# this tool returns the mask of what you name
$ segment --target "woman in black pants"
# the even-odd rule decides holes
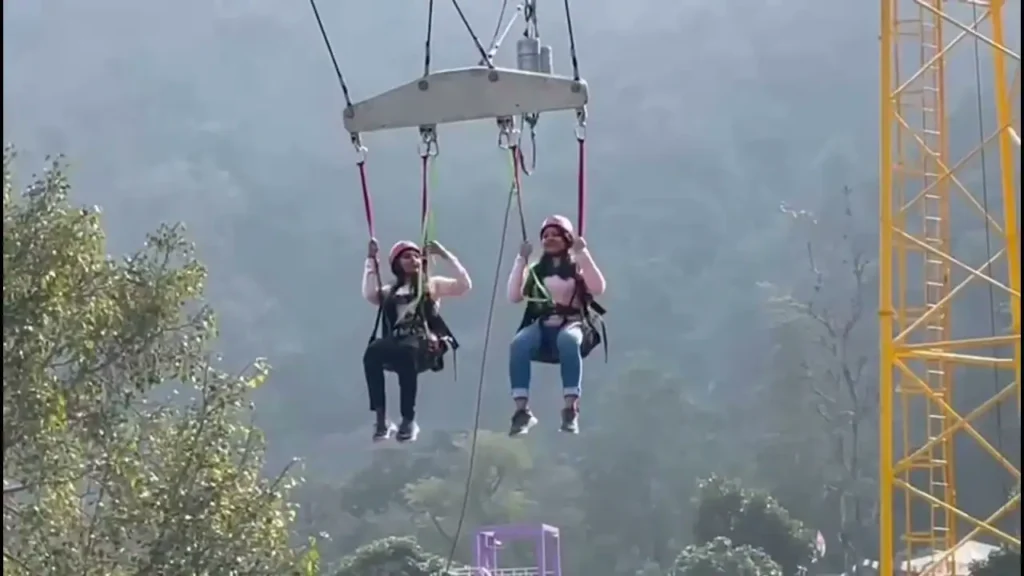
[[[397,440],[402,442],[415,440],[419,430],[415,417],[419,367],[425,350],[436,350],[441,346],[436,327],[441,322],[438,313],[440,298],[461,296],[471,290],[471,279],[457,258],[437,242],[429,242],[425,248],[428,255],[435,255],[448,262],[454,270],[454,277],[430,275],[421,279],[424,257],[419,247],[411,241],[400,241],[390,249],[389,266],[395,278],[393,283],[384,285],[378,277],[378,242],[371,238],[363,274],[362,289],[365,300],[381,308],[384,332],[381,338],[373,341],[367,348],[363,360],[371,411],[375,413],[373,441],[385,440],[397,433]],[[385,383],[385,366],[395,372],[399,379],[401,424],[396,428],[387,417]]]

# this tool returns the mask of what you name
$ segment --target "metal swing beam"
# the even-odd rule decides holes
[[[512,69],[476,66],[436,72],[352,105],[345,109],[343,121],[346,129],[353,134],[508,117],[554,111],[582,109],[589,101],[589,93],[586,81],[563,76]]]

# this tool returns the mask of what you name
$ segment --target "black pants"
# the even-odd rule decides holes
[[[382,415],[386,413],[385,363],[397,374],[400,390],[400,415],[405,420],[414,420],[418,387],[417,361],[418,347],[415,339],[382,338],[375,341],[368,346],[364,354],[363,361],[371,411]]]

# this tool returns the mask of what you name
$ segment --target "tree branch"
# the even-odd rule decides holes
[[[438,519],[432,514],[428,512],[423,512],[431,522],[441,537],[445,539],[446,544],[450,545],[453,541],[452,537],[446,532]]]

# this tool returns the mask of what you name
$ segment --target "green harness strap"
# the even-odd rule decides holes
[[[547,304],[554,305],[554,301],[546,288],[536,275],[535,265],[529,265],[526,272],[529,276],[523,286],[523,294],[525,302],[537,304]],[[510,164],[509,162],[511,184],[510,189],[510,195],[520,196],[520,201],[519,206],[522,207],[521,198],[522,194],[520,181],[517,177],[516,164],[516,158],[514,154],[510,154]],[[537,290],[529,291],[540,295],[540,298],[528,292],[525,289],[531,280]]]
[[[429,203],[431,198],[427,197],[428,205],[421,224],[421,245],[422,257],[425,263],[431,256],[427,255],[427,247],[428,243],[434,241],[436,237],[432,209]],[[412,305],[409,309],[418,312],[422,301],[426,286],[428,272],[428,268],[424,266],[421,274],[418,275],[417,290]],[[435,189],[436,177],[435,163],[431,160],[429,163],[428,180],[431,190]],[[426,320],[424,316],[424,322],[426,325]]]

